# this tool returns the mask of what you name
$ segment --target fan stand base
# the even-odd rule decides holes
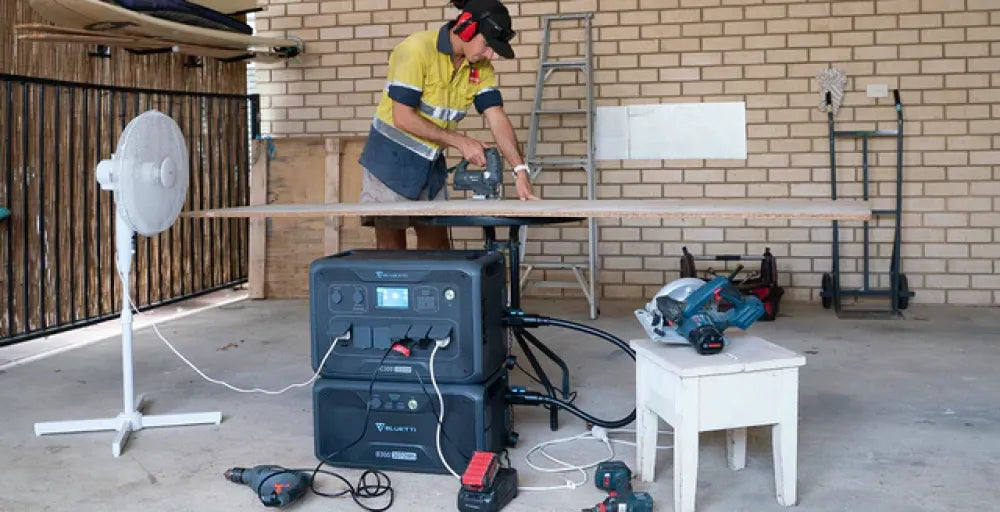
[[[172,414],[162,415],[143,415],[142,411],[145,405],[145,397],[141,395],[137,399],[136,410],[127,413],[123,412],[116,417],[99,419],[62,421],[36,423],[34,427],[36,436],[59,434],[106,431],[117,431],[117,435],[112,444],[112,453],[114,457],[119,457],[128,441],[131,433],[146,428],[210,424],[221,424],[221,412]]]

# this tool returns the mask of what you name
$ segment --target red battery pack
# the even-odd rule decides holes
[[[461,479],[463,488],[472,491],[480,491],[490,488],[499,468],[499,456],[495,453],[490,452],[476,451],[473,455]]]

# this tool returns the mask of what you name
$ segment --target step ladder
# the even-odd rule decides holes
[[[531,170],[530,176],[533,182],[538,174],[546,169],[580,169],[586,172],[587,199],[596,199],[595,148],[593,137],[595,109],[593,87],[593,56],[592,25],[593,13],[547,15],[543,17],[544,32],[533,105],[530,115],[529,134],[527,149],[527,160]],[[588,217],[588,251],[586,263],[562,263],[524,262],[524,255],[526,251],[522,250],[520,287],[522,291],[532,286],[555,288],[580,288],[590,305],[590,319],[596,319],[599,313],[599,299],[597,291],[598,234],[596,219]],[[542,117],[567,116],[582,115],[586,119],[584,140],[587,150],[585,155],[540,156],[538,152]],[[582,108],[544,108],[542,104],[546,82],[555,71],[583,72],[586,94]],[[556,60],[549,60],[549,49],[553,23],[579,20],[584,31],[583,56]],[[532,270],[571,270],[576,281],[530,280]],[[527,228],[521,230],[521,247],[525,247]]]

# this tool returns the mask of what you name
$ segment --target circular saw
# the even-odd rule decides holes
[[[700,354],[707,355],[721,352],[727,342],[723,332],[730,327],[746,329],[764,314],[765,309],[759,297],[744,295],[733,282],[733,278],[742,269],[742,265],[728,276],[720,276],[707,282],[697,278],[682,278],[666,284],[644,308],[635,310],[636,317],[653,341],[670,344],[691,344]],[[724,303],[728,306],[723,312],[719,306]]]

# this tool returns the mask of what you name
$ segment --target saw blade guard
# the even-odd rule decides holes
[[[651,339],[658,342],[672,344],[688,344],[687,340],[676,333],[675,327],[670,325],[659,303],[666,298],[672,299],[677,306],[682,307],[687,298],[696,290],[706,284],[703,280],[696,278],[680,278],[664,285],[643,308],[635,310],[636,318],[644,328]]]

